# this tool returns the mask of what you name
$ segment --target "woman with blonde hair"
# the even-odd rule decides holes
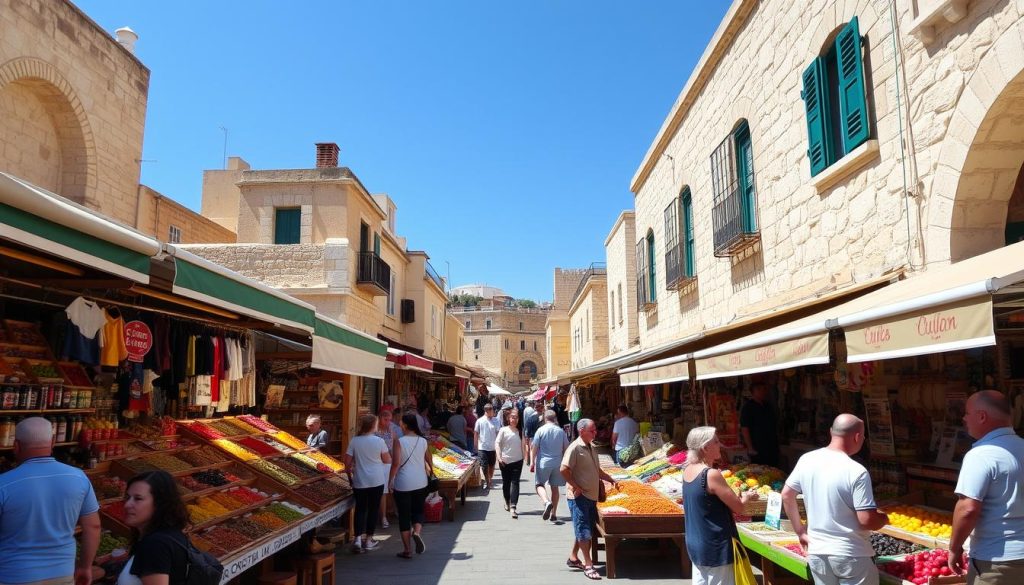
[[[344,459],[345,468],[354,491],[355,503],[353,523],[355,538],[352,548],[353,553],[367,552],[376,549],[379,544],[373,539],[379,507],[387,478],[385,464],[390,464],[392,460],[388,447],[384,440],[374,434],[377,428],[377,416],[370,414],[360,416],[358,423],[358,435],[352,438],[346,452]]]
[[[692,564],[693,585],[734,585],[732,538],[738,537],[732,514],[742,514],[744,504],[757,496],[752,492],[745,492],[738,497],[727,484],[721,472],[712,466],[721,458],[721,447],[714,427],[705,426],[692,429],[687,436],[687,465],[683,472],[683,498],[686,545]]]

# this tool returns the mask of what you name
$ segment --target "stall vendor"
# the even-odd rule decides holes
[[[751,462],[775,467],[779,466],[778,419],[775,409],[770,400],[770,391],[764,383],[754,383],[751,387],[751,399],[744,404],[740,412],[740,424],[743,441],[749,452]]]
[[[320,415],[309,415],[306,420],[306,427],[310,434],[306,439],[307,446],[322,450],[328,445],[328,434],[326,430],[322,429],[322,421]]]

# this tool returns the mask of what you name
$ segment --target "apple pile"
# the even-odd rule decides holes
[[[937,549],[906,556],[903,561],[895,561],[884,563],[879,567],[882,571],[918,585],[926,585],[931,577],[945,576],[953,574],[948,566],[949,551]],[[963,563],[966,564],[966,556]]]

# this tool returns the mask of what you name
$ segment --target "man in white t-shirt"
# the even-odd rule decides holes
[[[623,404],[617,407],[615,415],[615,420],[612,433],[613,454],[616,464],[620,464],[618,457],[619,450],[626,448],[632,443],[639,432],[639,426],[637,422],[629,416],[629,412],[627,406]]]
[[[863,421],[851,414],[839,414],[831,426],[831,441],[828,446],[803,455],[786,481],[782,493],[784,508],[790,520],[800,518],[796,496],[803,493],[807,516],[807,527],[795,520],[793,526],[807,555],[808,566],[817,585],[877,585],[879,581],[878,571],[872,559],[874,552],[869,540],[870,532],[888,524],[888,516],[878,511],[874,500],[872,482],[866,469],[850,457],[862,449],[865,438]]]
[[[496,462],[495,440],[500,426],[500,421],[496,426],[496,418],[493,405],[487,403],[484,407],[484,416],[479,418],[476,423],[474,429],[477,450],[480,454],[485,478],[482,486],[486,491],[493,483],[493,478]]]

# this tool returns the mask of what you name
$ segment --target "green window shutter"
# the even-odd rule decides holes
[[[686,189],[681,196],[682,220],[684,247],[683,269],[682,272],[684,277],[691,278],[695,275],[695,255],[694,248],[695,242],[693,226],[693,221],[692,198],[690,190]]]
[[[381,239],[379,234],[374,234],[374,251],[375,255],[379,257],[381,253]]]
[[[301,210],[297,208],[275,209],[275,227],[274,244],[296,244],[300,243]]]
[[[844,154],[848,153],[868,139],[870,127],[868,116],[862,56],[862,45],[859,33],[858,18],[854,17],[840,32],[835,42],[838,75],[840,116],[842,129],[841,134]]]
[[[649,233],[647,237],[648,273],[648,293],[650,302],[656,302],[656,270],[655,247],[655,241],[653,233]]]
[[[743,122],[734,133],[734,138],[736,142],[737,177],[740,190],[740,211],[743,232],[749,234],[757,231],[754,175],[751,136],[747,123]]]
[[[821,57],[817,57],[803,73],[803,85],[802,96],[805,103],[805,111],[808,130],[808,155],[810,162],[810,176],[815,176],[829,166],[834,160],[832,149],[832,142],[829,138],[828,127],[830,116],[826,82],[827,77],[825,60]]]

